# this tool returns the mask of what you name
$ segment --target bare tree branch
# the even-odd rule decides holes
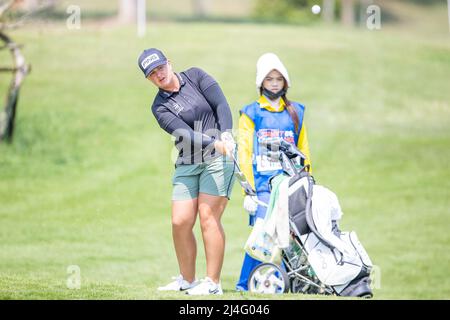
[[[43,2],[33,10],[30,10],[21,16],[14,22],[13,23],[9,22],[0,22],[0,32],[3,30],[10,29],[14,29],[23,25],[30,16],[37,13],[45,10],[53,6],[55,1],[49,0]],[[5,7],[5,9],[2,13],[0,8],[0,19],[1,20],[3,13],[12,8],[14,4],[19,3],[19,0],[10,0],[7,4],[3,5],[0,7],[1,8]]]
[[[0,5],[0,17],[8,10],[18,1],[16,0],[9,0],[11,1],[6,1],[5,3]]]
[[[0,43],[4,44],[0,46],[0,50],[7,49],[10,51],[12,58],[13,65],[9,67],[0,66],[0,72],[8,72],[12,73],[12,77],[6,98],[4,107],[0,111],[0,141],[12,141],[14,129],[14,125],[20,87],[25,77],[30,71],[30,66],[25,63],[25,59],[20,50],[20,46],[15,43],[9,36],[4,33],[4,29],[14,27],[22,24],[25,19],[38,10],[34,10],[25,14],[17,22],[6,22],[5,13],[18,3],[18,0],[10,0],[6,1],[0,1]]]

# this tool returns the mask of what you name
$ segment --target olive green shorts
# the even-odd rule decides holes
[[[199,193],[203,193],[218,196],[225,196],[229,199],[231,194],[234,182],[234,162],[222,155],[207,162],[199,164],[181,164],[176,166],[173,178],[173,187],[172,200],[187,200],[197,198]]]

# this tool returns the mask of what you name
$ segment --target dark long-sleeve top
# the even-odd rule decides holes
[[[180,88],[178,92],[170,92],[160,89],[152,105],[152,112],[162,129],[175,137],[175,145],[179,151],[178,159],[175,164],[186,164],[201,163],[212,157],[219,156],[214,151],[213,145],[215,140],[220,138],[220,133],[231,130],[233,125],[231,111],[226,99],[219,85],[212,77],[202,70],[194,67],[176,75],[180,81]]]

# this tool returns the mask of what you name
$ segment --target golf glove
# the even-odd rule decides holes
[[[258,205],[256,201],[255,200],[255,196],[246,195],[244,198],[244,202],[243,206],[246,211],[251,215],[255,215]]]
[[[223,132],[221,135],[221,140],[229,142],[235,144],[234,138],[233,137],[231,133],[229,132]]]
[[[221,135],[221,139],[225,144],[226,142],[226,147],[229,152],[230,153],[234,153],[236,147],[236,143],[231,133],[229,132],[223,132]]]

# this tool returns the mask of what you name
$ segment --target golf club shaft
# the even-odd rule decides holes
[[[237,159],[235,158],[234,151],[230,153],[230,156],[232,159],[236,168],[240,174],[241,176],[245,178],[247,183],[250,185],[246,177],[241,170],[239,165]],[[253,199],[258,205],[262,206],[267,208],[268,206],[269,205],[264,202],[260,201],[257,197],[258,196],[254,196]],[[255,194],[257,193],[255,192],[254,192]],[[235,149],[236,151],[236,148]]]

